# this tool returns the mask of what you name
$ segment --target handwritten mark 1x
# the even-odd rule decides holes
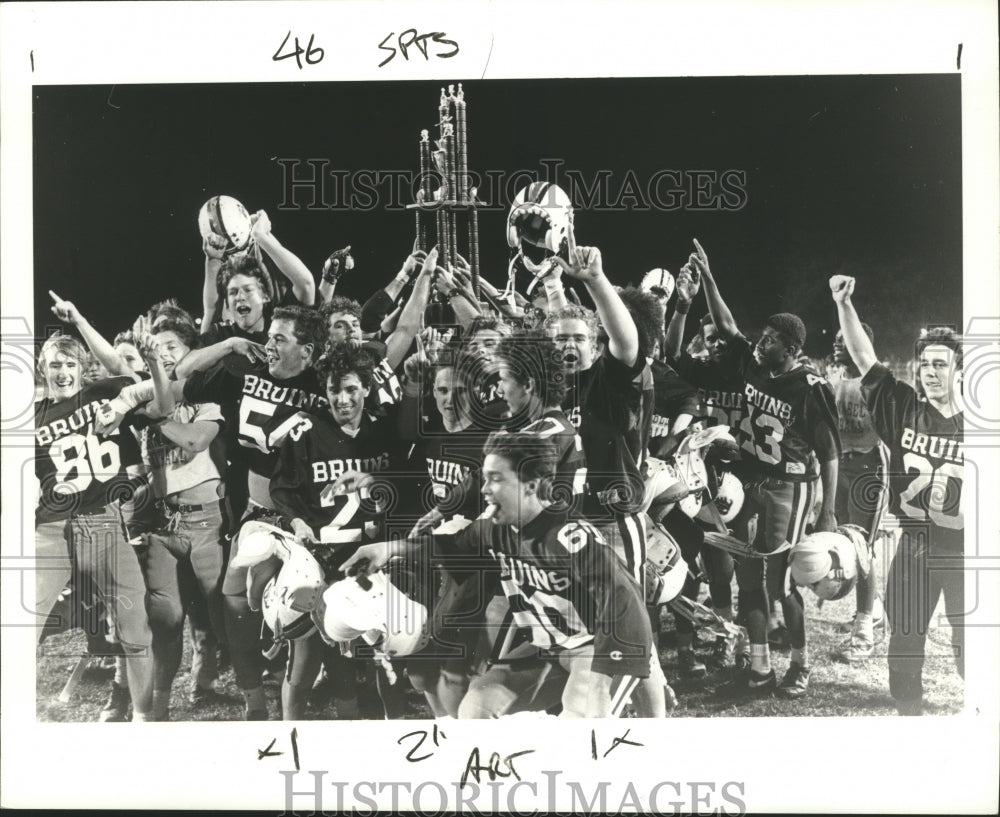
[[[271,748],[275,745],[276,739],[272,739],[269,745],[263,750],[258,750],[258,760],[262,759],[266,757],[275,757],[283,754],[284,753],[279,751],[275,752],[270,752]]]
[[[962,43],[958,43],[957,53],[956,66],[957,70],[961,70],[961,59],[963,47]]]
[[[612,744],[606,752],[601,757],[607,757],[609,753],[622,744],[639,747],[645,746],[637,741],[626,740],[631,730],[627,729],[625,733],[620,737],[613,738]],[[597,760],[597,750],[596,733],[593,729],[591,734],[592,754],[593,759]]]
[[[300,771],[299,755],[297,739],[297,728],[293,728],[291,732],[291,740],[293,752],[293,757],[296,771]]]

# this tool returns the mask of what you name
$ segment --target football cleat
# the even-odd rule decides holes
[[[786,698],[795,699],[803,697],[807,693],[810,674],[810,669],[796,662],[791,662],[787,671],[782,681],[777,690],[778,694]]]
[[[129,689],[112,681],[112,687],[108,699],[99,714],[98,721],[103,723],[110,722],[124,722],[129,720],[129,711],[131,702]]]
[[[775,688],[776,682],[776,676],[774,670],[772,669],[765,673],[755,671],[751,669],[747,674],[746,685],[749,690],[756,693],[769,692]]]

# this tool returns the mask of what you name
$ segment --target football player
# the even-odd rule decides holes
[[[888,451],[877,435],[862,390],[861,374],[847,350],[842,331],[838,331],[833,342],[833,365],[829,366],[826,374],[836,401],[842,450],[838,472],[837,520],[857,525],[867,531],[869,547],[875,557],[874,545],[887,502]],[[837,656],[848,663],[864,660],[873,655],[877,585],[876,574],[874,569],[859,574],[856,587],[857,608],[848,639],[838,650]],[[861,325],[871,344],[874,338],[872,329],[866,324]],[[882,619],[880,604],[878,618]]]
[[[963,465],[963,406],[961,390],[963,357],[961,341],[951,329],[931,329],[917,339],[918,390],[897,380],[878,360],[852,302],[856,279],[836,274],[829,280],[846,348],[862,377],[861,384],[876,433],[890,449],[890,509],[901,525],[899,543],[889,571],[886,605],[891,632],[888,652],[890,692],[901,715],[920,715],[923,710],[922,673],[928,624],[942,595],[952,631],[952,641],[958,671],[964,679],[964,525],[962,495]]]
[[[183,382],[183,398],[190,403],[216,402],[223,406],[231,404],[229,415],[239,419],[235,431],[248,463],[248,473],[243,476],[231,469],[227,474],[227,493],[239,489],[236,479],[245,479],[242,490],[249,499],[242,521],[259,520],[280,526],[281,515],[270,496],[270,480],[277,462],[277,450],[287,433],[301,421],[300,411],[320,413],[328,409],[327,397],[312,364],[325,343],[326,329],[321,315],[313,309],[299,306],[287,306],[274,309],[265,348],[266,362],[233,352],[207,371],[194,373]],[[228,566],[223,585],[224,616],[233,669],[246,701],[247,720],[266,720],[268,715],[262,682],[263,666],[258,640],[261,624],[260,612],[250,610],[247,598],[247,568]],[[281,564],[275,559],[254,569],[258,576],[277,571]],[[238,548],[234,542],[233,557]]]
[[[303,419],[290,430],[278,452],[278,461],[270,483],[270,496],[300,543],[323,555],[320,561],[328,572],[335,569],[362,543],[382,538],[380,525],[386,510],[375,501],[373,495],[392,495],[394,491],[372,488],[366,478],[397,468],[400,454],[394,427],[396,418],[372,416],[365,411],[366,398],[374,386],[375,360],[362,348],[342,343],[317,364],[326,386],[329,411]],[[318,633],[290,644],[289,663],[282,690],[284,720],[302,720],[310,692],[323,660],[324,642]],[[336,689],[349,691],[356,671],[352,661],[327,662],[327,675],[338,674]],[[346,702],[355,695],[341,692],[340,699]]]
[[[408,358],[404,366],[406,374],[399,430],[402,439],[414,442],[409,458],[412,471],[418,474],[410,496],[424,500],[419,506],[412,500],[409,508],[421,517],[411,533],[415,534],[452,519],[471,521],[481,515],[484,503],[478,490],[487,432],[477,424],[468,397],[478,359],[462,353],[456,343],[435,350],[437,333],[433,331],[422,344],[422,351]],[[415,687],[423,691],[434,713],[455,715],[471,674],[478,619],[470,620],[470,616],[481,609],[484,597],[494,594],[495,570],[478,571],[441,561],[439,596],[433,610],[433,645],[407,662],[407,671]],[[424,385],[428,380],[432,400],[422,404]]]
[[[151,348],[144,337],[140,343],[152,374],[152,383],[128,387],[112,404],[145,398],[152,390],[164,415],[143,430],[141,438],[143,457],[151,472],[151,483],[159,511],[156,528],[145,535],[138,553],[149,592],[147,602],[153,634],[154,680],[153,710],[157,720],[168,720],[171,687],[182,660],[184,613],[191,607],[193,644],[190,698],[193,704],[211,699],[218,674],[216,655],[217,638],[225,635],[221,587],[224,572],[223,535],[229,529],[221,474],[209,448],[218,435],[224,419],[217,403],[190,404],[182,400],[175,403],[165,381],[177,364],[201,339],[191,321],[163,319],[155,323]],[[202,607],[208,619],[208,627],[200,620]],[[123,414],[134,406],[125,404]]]
[[[745,416],[741,422],[741,446],[751,464],[752,479],[744,506],[734,522],[735,533],[768,557],[740,559],[736,571],[739,587],[739,615],[750,636],[751,665],[745,681],[748,690],[757,693],[773,690],[777,679],[771,666],[767,635],[769,599],[780,599],[791,644],[791,662],[778,688],[779,695],[798,699],[807,693],[810,674],[802,598],[788,576],[788,549],[800,539],[811,507],[818,461],[824,501],[815,527],[822,532],[836,530],[835,506],[839,449],[836,407],[826,379],[798,361],[806,336],[805,326],[797,316],[783,312],[768,318],[759,341],[753,345],[741,333],[714,280],[705,251],[697,242],[693,261],[703,281],[712,321],[727,341],[726,356],[744,381]]]
[[[81,574],[77,587],[91,581],[110,612],[118,640],[124,649],[128,691],[116,690],[118,697],[131,696],[134,722],[152,720],[153,664],[151,653],[152,635],[146,611],[146,589],[137,557],[127,537],[119,500],[133,494],[128,469],[141,463],[137,441],[128,428],[102,438],[94,428],[99,410],[134,380],[121,376],[83,384],[83,367],[88,355],[78,340],[64,335],[54,335],[42,347],[38,363],[46,388],[46,396],[35,404],[36,451],[35,470],[40,492],[36,513],[36,608],[43,622],[75,569]]]
[[[396,373],[420,328],[420,323],[430,292],[430,287],[438,256],[437,250],[433,249],[423,259],[421,269],[409,298],[400,315],[393,331],[384,341],[363,341],[361,322],[362,307],[355,301],[342,296],[334,296],[320,309],[328,328],[328,342],[332,348],[340,344],[364,346],[378,361],[374,374],[374,386],[369,395],[369,410],[375,412],[399,402],[402,396],[402,390]],[[411,263],[416,264],[417,253],[412,253],[404,266]]]
[[[707,313],[701,321],[697,336],[707,352],[705,359],[696,359],[682,348],[686,318],[694,298],[700,290],[700,276],[691,256],[677,276],[675,290],[677,294],[674,311],[666,330],[665,343],[666,358],[683,379],[697,388],[705,426],[723,424],[729,427],[733,436],[739,438],[743,412],[743,383],[736,369],[725,357],[726,342]],[[733,621],[732,584],[735,568],[732,556],[718,548],[707,546],[702,549],[702,555],[709,577],[709,589],[714,610],[728,621]],[[723,668],[733,663],[735,643],[731,638],[719,637],[713,649],[712,661]],[[741,482],[745,482],[743,469],[738,460],[731,467]],[[749,654],[740,654],[738,660],[749,665]]]
[[[498,430],[506,424],[504,417],[508,407],[499,391],[500,378],[495,355],[498,344],[511,334],[511,327],[499,317],[489,316],[477,316],[465,327],[462,351],[466,353],[473,366],[469,373],[470,387],[470,408],[477,424],[484,429]]]
[[[272,233],[270,220],[265,211],[261,210],[251,217],[250,242],[254,250],[224,259],[226,240],[219,235],[210,235],[203,239],[203,250],[205,257],[205,279],[203,291],[203,313],[201,333],[212,333],[213,338],[205,343],[206,347],[236,333],[260,343],[266,342],[265,330],[271,319],[271,311],[278,306],[299,304],[312,307],[315,300],[315,284],[312,273],[296,255],[282,245]],[[279,299],[269,272],[263,267],[263,260],[257,257],[256,248],[260,248],[274,263],[292,287]],[[226,323],[213,320],[220,291],[225,293],[225,308],[229,315],[232,329]],[[253,289],[249,279],[257,280],[257,290]]]
[[[443,552],[481,554],[500,569],[501,583],[516,625],[529,631],[535,657],[519,665],[495,664],[473,680],[459,708],[460,718],[494,718],[521,711],[543,710],[561,703],[563,717],[607,717],[619,714],[639,678],[649,674],[652,638],[640,588],[592,524],[568,519],[565,511],[552,508],[549,491],[556,467],[556,448],[552,442],[532,434],[500,433],[491,435],[485,450],[482,494],[495,513],[478,520],[457,535],[441,534],[434,536],[434,547]],[[375,568],[410,549],[408,543],[396,542],[363,546],[342,568],[348,571],[355,560],[368,557]]]
[[[599,248],[571,246],[569,263],[558,256],[551,257],[562,273],[583,282],[597,309],[596,314],[575,304],[549,314],[546,328],[562,351],[568,389],[562,407],[582,438],[588,469],[588,488],[582,505],[585,518],[601,530],[603,536],[623,558],[630,573],[641,583],[644,579],[646,528],[645,515],[639,511],[645,488],[637,465],[642,458],[641,374],[646,366],[645,355],[636,321],[604,273]],[[666,701],[673,697],[660,668],[657,656],[653,656],[651,669],[635,697],[642,716],[659,717],[665,714]],[[602,352],[598,345],[599,325],[608,335]]]

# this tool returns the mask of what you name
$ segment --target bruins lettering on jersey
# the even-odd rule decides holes
[[[947,418],[924,399],[920,398],[912,387],[897,380],[885,366],[876,363],[863,377],[862,386],[876,432],[889,448],[890,510],[902,524],[930,525],[930,547],[960,552],[964,548],[964,515],[962,486],[964,473],[963,430],[964,421],[962,412]]]

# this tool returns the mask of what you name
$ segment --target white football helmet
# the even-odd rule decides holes
[[[652,293],[667,300],[671,297],[675,287],[675,280],[673,274],[664,268],[654,268],[645,274],[641,280],[640,287],[642,291]]]
[[[384,572],[378,571],[367,576],[368,590],[363,587],[357,576],[334,582],[325,592],[313,616],[327,642],[349,642],[360,636],[370,645],[378,645],[381,652],[390,657],[410,655],[422,649],[429,641],[429,615],[426,606],[408,596],[395,586]]]
[[[233,197],[222,195],[212,197],[201,208],[198,218],[199,229],[203,240],[212,234],[226,238],[227,244],[223,255],[227,256],[246,250],[250,242],[251,223],[250,216],[243,204]]]
[[[871,563],[866,538],[863,529],[852,525],[843,525],[835,532],[816,532],[800,540],[791,550],[789,562],[792,577],[797,584],[810,587],[819,598],[828,601],[838,600],[846,596],[855,586],[858,576],[867,574]]]
[[[546,182],[535,182],[518,192],[511,206],[507,220],[507,240],[510,247],[518,250],[526,268],[535,275],[548,270],[547,258],[563,252],[567,247],[572,218],[572,203],[568,195],[559,186]]]
[[[714,501],[723,521],[728,524],[736,517],[743,505],[745,498],[744,488],[740,480],[732,472],[724,471],[721,476]]]
[[[648,522],[647,527],[646,550],[646,560],[644,564],[646,604],[650,606],[669,603],[679,596],[688,574],[688,567],[675,540],[661,524]]]
[[[272,631],[276,640],[286,639],[291,640],[306,638],[316,630],[310,614],[318,603],[327,584],[323,569],[309,551],[295,540],[294,535],[264,522],[252,521],[243,525],[239,534],[237,552],[231,561],[235,567],[248,567],[247,588],[248,601],[252,609],[262,610],[264,620]],[[264,562],[275,556],[283,563],[275,576],[257,575]],[[266,579],[262,592],[259,585]],[[273,573],[273,562],[269,571]]]
[[[644,486],[644,496],[641,511],[646,513],[653,504],[664,505],[679,501],[690,493],[690,489],[673,464],[652,456],[646,458],[646,476]]]

